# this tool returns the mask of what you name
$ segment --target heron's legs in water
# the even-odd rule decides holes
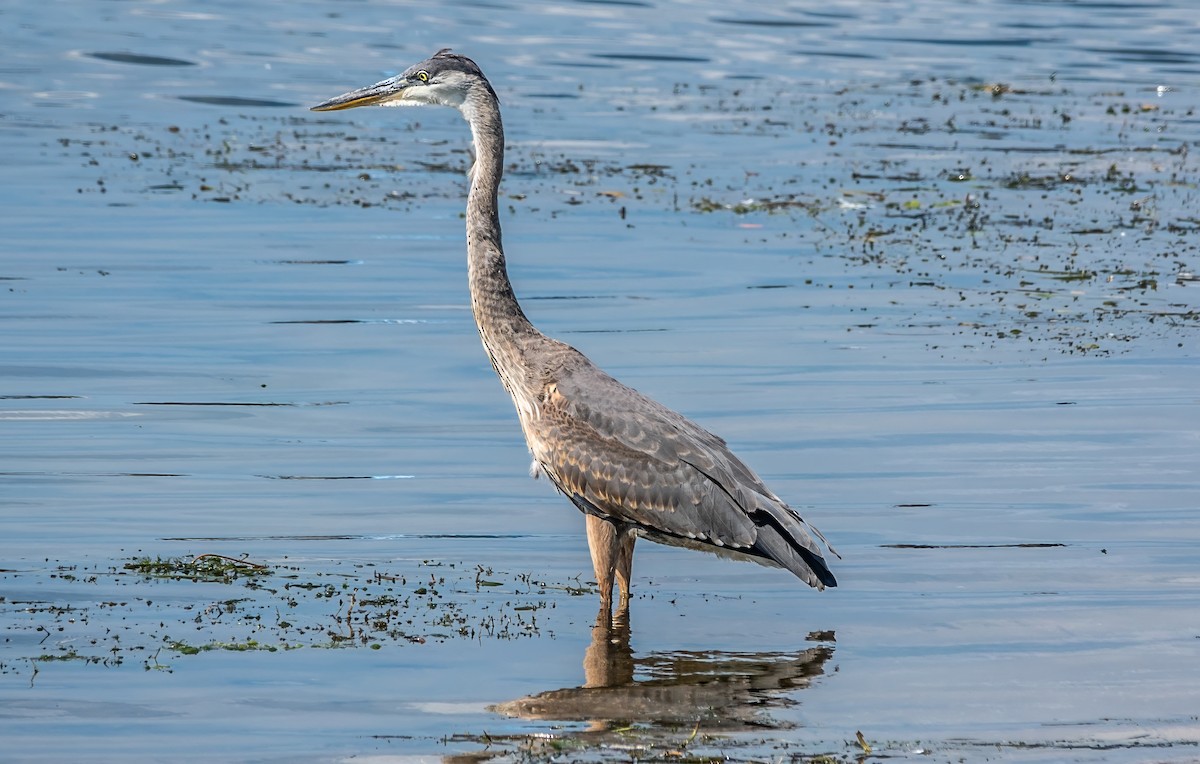
[[[588,541],[597,582],[600,589],[601,603],[600,618],[611,615],[613,602],[612,591],[615,578],[619,593],[616,616],[623,617],[628,613],[632,560],[636,535],[634,529],[628,526],[619,526],[608,520],[590,514],[585,515]]]

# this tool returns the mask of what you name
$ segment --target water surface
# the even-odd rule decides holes
[[[285,761],[397,756],[672,758],[674,751],[759,758],[862,754],[856,732],[887,757],[1024,760],[1194,760],[1198,740],[1200,403],[1197,393],[1197,30],[1189,4],[989,2],[825,3],[819,8],[652,2],[360,4],[191,2],[25,5],[0,10],[4,235],[0,248],[0,709],[6,756],[14,761],[203,759]],[[461,219],[469,132],[455,113],[383,109],[312,115],[306,106],[392,74],[446,45],[475,58],[493,79],[505,107],[509,164],[502,212],[513,280],[531,319],[619,377],[717,431],[838,547],[836,591],[804,592],[782,573],[646,544],[639,547],[630,634],[597,637],[581,517],[544,484],[530,482],[517,422],[479,347],[466,293]],[[261,585],[147,577],[123,567],[136,557],[243,556],[274,571]]]

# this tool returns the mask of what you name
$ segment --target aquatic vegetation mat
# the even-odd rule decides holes
[[[610,225],[616,230],[664,219],[701,230],[716,216],[745,231],[744,247],[796,258],[796,279],[766,287],[803,289],[812,307],[842,305],[848,331],[860,337],[898,332],[928,338],[928,349],[943,354],[975,353],[998,346],[1039,356],[1124,354],[1142,340],[1184,348],[1199,328],[1200,221],[1193,202],[1200,180],[1194,107],[1169,95],[1061,85],[1053,80],[1007,84],[931,77],[910,82],[852,86],[814,101],[765,83],[712,86],[675,85],[672,115],[657,113],[652,95],[615,94],[614,119],[627,112],[648,123],[691,114],[696,145],[743,139],[770,139],[774,150],[730,161],[688,156],[616,156],[602,148],[568,152],[521,141],[510,147],[503,191],[506,217],[533,216],[544,226]],[[427,146],[412,123],[300,114],[292,116],[229,116],[212,125],[158,128],[93,125],[90,134],[61,138],[57,148],[65,160],[80,160],[96,181],[78,192],[107,194],[115,204],[136,203],[148,194],[189,195],[194,203],[353,206],[427,215],[433,206],[459,207],[470,162],[467,134]],[[891,307],[858,309],[854,290],[885,290]]]
[[[526,574],[509,574],[484,567],[422,560],[381,568],[376,565],[333,561],[268,563],[213,554],[178,557],[140,556],[117,563],[72,563],[46,560],[43,565],[0,571],[0,675],[35,675],[40,663],[70,661],[112,667],[135,663],[146,669],[170,670],[172,660],[211,651],[278,651],[344,648],[379,649],[455,639],[506,640],[553,636],[538,620],[539,611],[556,606],[549,594],[591,594],[591,589],[577,581],[546,583]]]

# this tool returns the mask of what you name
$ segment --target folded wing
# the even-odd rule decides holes
[[[825,538],[764,485],[760,478],[728,449],[725,441],[679,414],[613,379],[572,350],[574,357],[552,374],[537,403],[537,414],[525,423],[530,445],[541,468],[581,510],[640,528],[653,540],[743,555],[765,564],[781,565],[813,587],[837,586],[816,540]]]

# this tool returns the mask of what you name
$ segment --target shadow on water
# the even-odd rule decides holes
[[[592,640],[583,657],[585,683],[577,687],[552,690],[491,706],[489,710],[524,720],[589,722],[588,733],[609,732],[617,725],[637,724],[661,727],[696,724],[708,731],[733,732],[788,726],[769,718],[768,710],[795,704],[790,692],[806,688],[824,672],[824,666],[833,653],[833,646],[822,645],[795,652],[738,652],[715,650],[654,652],[638,657],[632,649],[628,621],[611,626],[597,625],[592,628]],[[809,634],[809,640],[832,641],[833,633]]]

